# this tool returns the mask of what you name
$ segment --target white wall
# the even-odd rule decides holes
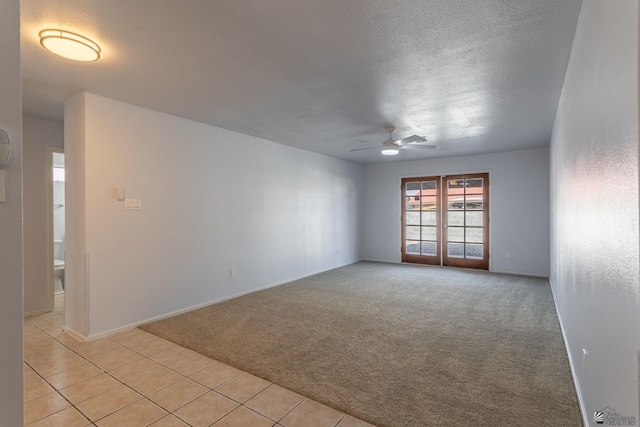
[[[594,425],[593,412],[608,407],[617,410],[621,416],[635,416],[638,425],[638,372],[640,337],[638,213],[638,0],[597,1],[584,0],[555,123],[551,147],[552,229],[551,280],[559,316],[563,327],[585,416],[590,425]],[[588,369],[583,370],[583,348],[588,350]]]
[[[53,215],[53,236],[54,240],[62,240],[65,235],[65,209],[64,205],[65,199],[65,185],[64,181],[55,181],[53,184],[53,202],[54,206]],[[63,259],[60,254],[55,254],[56,259]]]
[[[23,184],[24,212],[24,304],[25,314],[39,313],[53,308],[49,293],[47,270],[47,211],[49,207],[47,203],[47,147],[55,147],[62,148],[64,143],[63,124],[59,122],[23,116],[23,148],[24,180]]]
[[[12,147],[12,157],[8,164],[2,166],[6,172],[6,202],[0,202],[0,343],[0,424],[8,426],[23,426],[23,343],[22,339],[23,319],[22,289],[23,285],[22,264],[22,232],[23,228],[22,211],[22,158],[21,103],[19,0],[3,0],[0,4],[0,51],[2,55],[0,62],[0,127],[8,133]]]
[[[85,96],[75,96],[65,102],[64,138],[65,142],[65,192],[66,198],[65,207],[66,221],[69,225],[66,236],[65,281],[65,330],[81,338],[88,336],[88,299],[89,291],[85,283],[87,279],[85,265],[86,259],[85,241],[86,237],[85,200]]]
[[[363,259],[394,262],[401,262],[401,205],[401,178],[451,174],[467,172],[490,172],[490,271],[542,276],[549,276],[549,176],[548,148],[491,154],[434,159],[430,160],[386,163],[365,166],[365,189],[363,237]],[[511,259],[505,259],[505,252],[511,252]]]
[[[363,167],[354,164],[89,94],[80,94],[67,102],[65,114],[65,143],[67,182],[67,219],[83,216],[83,220],[67,227],[67,295],[88,275],[88,326],[67,320],[67,327],[83,335],[92,337],[153,318],[355,262],[359,259],[359,211]],[[113,187],[123,186],[127,198],[142,199],[142,211],[126,211],[114,196]],[[88,255],[89,271],[83,271],[82,262],[85,251]],[[83,169],[85,189],[77,187]],[[230,278],[230,268],[235,268],[236,278]],[[81,247],[78,234],[86,233]],[[76,229],[82,221],[86,224],[83,231]]]
[[[52,196],[53,200],[53,247],[54,251],[53,256],[54,260],[64,260],[65,254],[65,246],[64,242],[66,235],[65,179],[64,156],[63,152],[52,153],[53,157],[53,192]],[[62,284],[60,280],[56,280],[54,289],[56,294],[63,292]],[[55,242],[61,242],[59,245]]]
[[[65,255],[65,247],[64,243],[66,226],[65,221],[65,181],[55,180],[53,183],[52,195],[53,213],[53,239],[51,243],[51,247],[52,255],[51,259],[53,264],[56,260],[60,260],[64,261]],[[54,294],[59,294],[64,292],[63,284],[64,276],[64,272],[62,272],[63,276],[59,279],[55,279],[54,288]],[[60,241],[60,244],[55,243]],[[52,272],[54,271],[52,266]]]

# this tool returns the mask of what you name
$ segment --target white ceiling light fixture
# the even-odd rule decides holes
[[[381,152],[384,155],[390,156],[399,154],[399,150],[397,147],[387,146],[383,146]]]
[[[75,61],[90,62],[100,59],[101,49],[96,43],[89,39],[76,33],[55,29],[46,29],[39,33],[41,45],[46,49],[55,54]]]

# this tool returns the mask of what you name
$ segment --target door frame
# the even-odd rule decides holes
[[[491,241],[489,233],[491,202],[488,198],[490,193],[489,189],[491,180],[488,173],[484,172],[483,173],[446,175],[442,177],[441,184],[443,188],[441,195],[441,207],[443,214],[442,236],[441,245],[443,245],[441,262],[443,266],[489,270],[489,266]],[[486,213],[483,217],[483,257],[481,260],[475,259],[449,257],[448,254],[448,239],[444,239],[445,229],[448,229],[449,225],[443,222],[448,222],[449,209],[445,205],[445,199],[448,186],[448,180],[463,180],[477,178],[484,178],[486,175],[486,181],[483,185],[483,200],[488,200],[482,211]],[[466,199],[466,190],[465,192],[465,201]]]
[[[442,186],[444,182],[443,178],[447,176],[469,175],[480,174],[488,174],[489,183],[493,182],[493,168],[485,168],[487,169],[465,170],[466,171],[452,172],[442,171],[426,172],[418,174],[402,175],[398,177],[398,186],[396,187],[399,191],[399,200],[404,203],[403,185],[402,182],[405,179],[416,179],[424,177],[440,177],[440,202],[443,202],[443,195]],[[398,240],[400,244],[399,250],[400,256],[399,262],[414,265],[420,264],[407,261],[403,261],[403,241],[405,233],[404,227],[403,208],[401,203],[400,208],[400,217],[398,235]],[[441,240],[440,251],[440,262],[436,264],[422,264],[425,265],[432,265],[442,267],[448,267],[441,264],[443,256],[444,246],[442,243],[443,227],[438,227],[440,235],[438,236]],[[488,252],[488,263],[486,271],[493,271],[493,245],[489,245]],[[488,230],[485,232],[488,236],[489,242],[495,242],[492,222],[489,218]],[[489,203],[489,209],[493,210],[493,198],[494,191],[489,191],[488,199]],[[442,216],[440,212],[438,215],[439,221],[442,221]],[[454,267],[458,269],[464,267]]]
[[[429,265],[442,265],[442,238],[443,234],[442,219],[442,209],[436,209],[436,239],[438,243],[436,246],[436,256],[428,256],[405,253],[403,249],[407,240],[405,218],[406,211],[407,197],[404,191],[404,186],[405,180],[411,180],[418,183],[428,181],[437,180],[437,204],[439,207],[442,203],[442,177],[438,175],[425,176],[402,178],[400,183],[401,193],[401,261],[407,263]],[[424,212],[421,208],[418,212]]]
[[[48,311],[54,311],[55,307],[54,269],[54,259],[53,255],[54,237],[53,212],[54,208],[53,203],[53,187],[54,183],[53,178],[53,153],[64,154],[64,148],[59,147],[47,146],[46,151],[47,185],[46,199],[47,207],[46,243],[47,263],[47,299]],[[66,297],[65,302],[66,305]]]

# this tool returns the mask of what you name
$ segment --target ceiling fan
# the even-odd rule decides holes
[[[396,128],[393,126],[387,126],[385,129],[389,136],[381,145],[369,141],[357,140],[358,141],[371,144],[375,144],[378,146],[349,150],[352,152],[373,149],[381,149],[381,153],[384,155],[396,155],[402,149],[434,149],[438,145],[434,143],[427,144],[423,144],[430,141],[426,137],[417,135],[412,135],[395,141],[392,136]]]

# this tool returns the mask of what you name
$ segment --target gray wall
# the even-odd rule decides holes
[[[638,424],[638,349],[640,345],[638,218],[638,0],[584,0],[557,114],[551,145],[552,286],[586,420],[594,426],[593,412],[608,407],[613,408],[622,416],[635,416]],[[586,370],[583,366],[583,348],[588,351]]]
[[[547,277],[549,273],[549,149],[541,148],[492,154],[445,158],[431,160],[398,162],[365,166],[365,181],[364,218],[362,234],[364,259],[394,262],[401,262],[400,188],[401,178],[473,172],[490,172],[490,270],[494,271]],[[511,253],[510,260],[505,257],[506,251]]]
[[[2,55],[0,62],[0,127],[8,133],[12,146],[12,157],[9,163],[3,166],[6,172],[6,202],[0,202],[0,343],[0,423],[4,426],[23,426],[23,349],[22,332],[23,328],[22,273],[22,163],[21,98],[19,4],[19,0],[3,0],[0,4],[0,51]]]
[[[62,148],[64,144],[64,125],[60,122],[46,120],[24,116],[23,121],[24,181],[23,186],[24,208],[24,308],[25,314],[33,314],[53,309],[47,276],[47,212],[50,208],[47,204],[47,187],[48,183],[47,172],[47,147],[55,147]]]

